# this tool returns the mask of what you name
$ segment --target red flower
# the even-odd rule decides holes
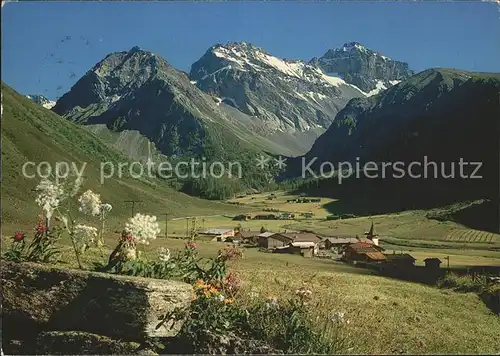
[[[125,242],[132,242],[134,239],[133,235],[129,232],[125,231],[122,232],[121,240]]]
[[[195,243],[190,241],[186,243],[186,246],[187,248],[196,249],[198,248],[198,245]]]
[[[25,236],[24,234],[20,232],[16,232],[14,236],[13,237],[14,240],[17,241],[21,241],[23,240]]]
[[[44,232],[48,229],[47,228],[44,224],[39,224],[38,226],[37,224],[36,231],[36,232],[41,233],[39,232]]]

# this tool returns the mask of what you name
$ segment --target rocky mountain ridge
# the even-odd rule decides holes
[[[369,95],[373,95],[394,85],[414,74],[409,68],[408,63],[393,60],[386,56],[370,49],[357,42],[344,43],[342,47],[328,50],[324,55],[318,58],[313,58],[309,63],[318,67],[326,73],[334,74],[340,77],[349,83],[358,87]]]
[[[271,55],[261,48],[245,42],[234,42],[224,45],[219,44],[212,47],[191,67],[190,78],[201,90],[217,97],[220,101],[236,108],[247,115],[263,120],[270,130],[284,132],[307,131],[313,128],[327,128],[335,115],[351,98],[365,96],[362,91],[339,78],[325,75],[319,68],[299,60],[284,60]]]

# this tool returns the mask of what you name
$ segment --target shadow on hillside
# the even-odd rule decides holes
[[[457,268],[430,268],[422,266],[399,266],[384,264],[358,263],[354,265],[360,269],[368,269],[373,271],[375,275],[410,282],[418,283],[434,287],[439,287],[441,279],[449,272],[458,275],[500,276],[500,266],[472,266]],[[500,294],[498,290],[490,289],[481,290],[477,291],[479,297],[491,311],[500,315]],[[457,288],[453,290],[460,292]]]
[[[335,215],[348,214],[353,214],[357,216],[365,216],[394,213],[409,210],[421,210],[442,209],[436,213],[429,214],[430,218],[453,221],[474,229],[497,233],[499,228],[499,208],[498,199],[488,200],[488,196],[495,196],[492,189],[481,190],[476,182],[442,182],[438,181],[422,182],[388,179],[384,180],[350,179],[339,185],[327,180],[294,191],[295,194],[304,193],[313,196],[319,196],[335,198],[339,200],[322,205],[328,212]],[[485,199],[483,203],[465,206],[464,201],[475,201],[475,200]],[[456,205],[460,207],[451,209],[441,208],[450,205]]]
[[[499,218],[499,205],[492,201],[485,201],[481,203],[469,206],[466,209],[460,210],[451,214],[448,220],[452,220],[470,228],[495,233],[499,233],[500,229]]]

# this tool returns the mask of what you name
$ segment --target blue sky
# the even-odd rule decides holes
[[[485,2],[304,2],[268,2],[261,2],[77,2],[69,3],[47,2],[9,3],[2,8],[2,80],[20,92],[42,94],[54,99],[63,94],[89,69],[110,52],[128,50],[136,45],[161,55],[177,68],[186,71],[211,45],[243,40],[263,47],[271,54],[279,57],[308,60],[346,42],[355,41],[395,59],[408,62],[411,68],[417,71],[432,67],[452,67],[466,70],[500,72],[500,16],[498,5]]]

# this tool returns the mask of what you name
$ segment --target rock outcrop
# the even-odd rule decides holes
[[[31,263],[15,263],[2,261],[2,315],[4,323],[4,331],[10,334],[47,331],[75,331],[84,332],[133,341],[141,340],[150,337],[173,337],[178,331],[180,324],[171,325],[167,323],[160,328],[156,328],[164,315],[178,307],[186,307],[190,304],[192,290],[190,285],[181,282],[113,275],[101,273],[66,269]]]

